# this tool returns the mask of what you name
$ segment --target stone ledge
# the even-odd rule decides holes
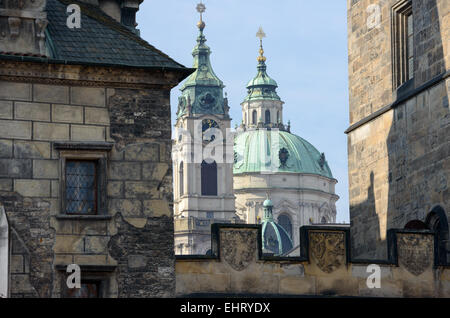
[[[109,142],[54,142],[53,144],[55,149],[60,150],[107,150],[107,151],[111,150],[114,144],[115,143]]]
[[[113,219],[111,215],[63,215],[59,214],[61,215],[57,215],[54,217],[58,220],[86,220],[93,221],[100,220],[98,221],[107,220]]]
[[[115,265],[79,265],[81,270],[81,271],[88,272],[113,272],[118,267]],[[66,271],[68,265],[71,265],[69,264],[55,264],[55,269],[59,271]]]

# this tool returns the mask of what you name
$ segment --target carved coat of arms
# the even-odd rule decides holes
[[[397,238],[398,253],[399,265],[404,267],[411,273],[416,276],[422,274],[425,270],[431,266],[433,259],[433,237],[430,235],[408,234],[399,234]]]
[[[251,230],[222,230],[220,240],[221,256],[235,271],[242,271],[252,263],[255,259],[257,244],[257,231]]]
[[[311,255],[313,259],[321,270],[326,273],[331,273],[339,267],[345,262],[345,250],[344,233],[322,232],[310,232],[309,241],[310,239],[310,245]]]

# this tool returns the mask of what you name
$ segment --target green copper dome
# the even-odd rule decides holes
[[[262,244],[263,252],[272,254],[277,255],[281,255],[287,252],[292,249],[293,245],[292,241],[288,234],[284,229],[284,228],[274,221],[272,210],[273,206],[272,201],[268,199],[264,201],[263,207],[264,211],[264,216],[262,224]]]
[[[333,178],[331,171],[325,159],[325,155],[320,153],[315,147],[305,140],[300,137],[286,131],[276,130],[259,129],[255,130],[249,130],[239,134],[235,137],[234,152],[234,174],[249,173],[271,172],[290,173],[305,173],[321,175],[329,178]]]

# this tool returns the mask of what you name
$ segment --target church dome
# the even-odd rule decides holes
[[[262,224],[262,244],[263,252],[276,255],[281,255],[287,252],[293,248],[293,244],[292,241],[287,233],[284,228],[274,221],[272,211],[273,205],[270,199],[266,199],[263,204],[264,212],[264,218]]]
[[[234,154],[234,174],[269,172],[276,173],[296,173],[315,174],[330,178],[333,178],[331,171],[325,159],[325,155],[320,153],[314,146],[302,138],[286,131],[262,129],[248,130],[239,134],[235,137]]]

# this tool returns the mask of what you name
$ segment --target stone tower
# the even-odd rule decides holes
[[[226,149],[233,146],[233,138],[228,138],[231,121],[227,99],[223,94],[224,84],[213,71],[210,61],[210,48],[205,44],[206,40],[203,32],[206,25],[201,17],[206,7],[200,3],[196,8],[200,12],[199,33],[196,45],[192,53],[195,61],[193,66],[196,70],[185,82],[182,87],[177,114],[176,131],[173,149],[175,239],[175,253],[180,254],[205,254],[210,248],[210,227],[212,223],[219,223],[230,222],[235,216],[234,206],[232,160],[226,156]]]
[[[347,130],[348,138],[348,150],[351,233],[353,256],[361,258],[383,258],[387,256],[386,237],[387,230],[393,228],[428,228],[438,232],[439,248],[439,262],[444,263],[448,257],[448,219],[450,211],[450,118],[448,97],[450,86],[449,72],[450,58],[449,34],[450,26],[449,2],[445,0],[410,1],[406,0],[371,1],[367,0],[348,0],[348,22],[350,117],[350,126]]]
[[[181,65],[140,37],[131,23],[141,1],[95,0],[1,0],[0,5],[0,297],[24,298],[35,297],[173,297],[175,292],[174,226],[172,202],[170,91],[194,71]],[[81,27],[71,29],[67,26],[68,8],[71,4],[79,7]],[[65,283],[72,264],[78,265],[81,281],[78,289]]]

